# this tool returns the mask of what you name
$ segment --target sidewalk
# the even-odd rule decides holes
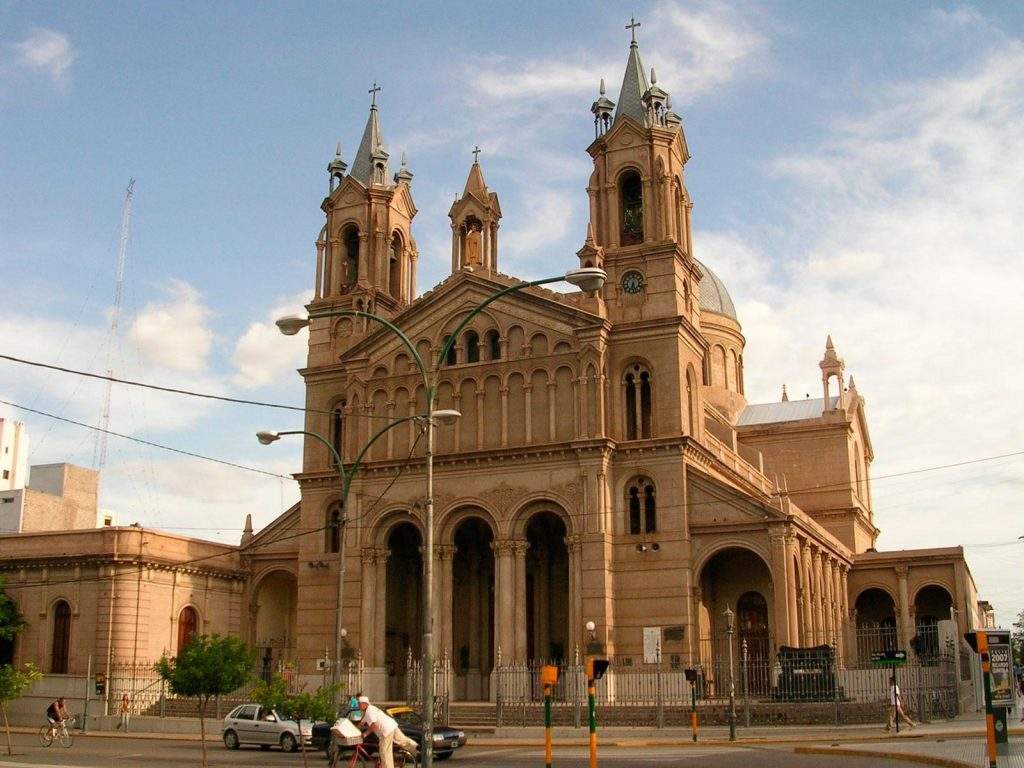
[[[984,738],[962,738],[953,740],[901,742],[880,744],[873,748],[858,746],[844,746],[844,742],[835,747],[797,747],[794,751],[800,754],[841,755],[854,755],[897,758],[901,756],[914,756],[927,759],[919,761],[926,764],[945,766],[949,768],[985,768],[989,767]],[[998,768],[1024,768],[1024,747],[1019,739],[1010,738],[1009,755],[998,757]]]

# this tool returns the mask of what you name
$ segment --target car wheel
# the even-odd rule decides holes
[[[298,748],[298,744],[296,738],[290,733],[285,732],[281,737],[280,744],[282,749],[287,752],[295,752]]]
[[[260,745],[259,745],[261,750],[265,751],[270,749],[270,745],[266,744],[262,744]]]
[[[227,730],[223,735],[223,740],[226,748],[231,749],[238,749],[240,745],[237,734],[232,730]]]
[[[435,760],[440,761],[446,760],[453,756],[453,752],[446,752],[442,753],[435,753],[434,758]]]

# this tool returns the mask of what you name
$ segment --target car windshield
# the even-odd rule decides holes
[[[415,712],[402,712],[395,715],[395,718],[399,725],[405,725],[422,726],[423,721],[420,715]]]

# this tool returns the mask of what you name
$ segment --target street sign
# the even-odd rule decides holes
[[[877,666],[899,666],[907,663],[907,654],[905,650],[891,650],[889,651],[873,652],[871,656],[872,662]]]

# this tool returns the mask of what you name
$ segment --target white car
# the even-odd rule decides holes
[[[303,719],[300,724],[282,717],[273,710],[262,707],[256,704],[244,704],[236,707],[225,717],[222,736],[225,746],[229,749],[237,749],[244,744],[257,744],[263,749],[268,749],[272,746],[279,746],[285,751],[297,751],[300,747],[300,738],[308,747],[312,733],[312,722]]]

